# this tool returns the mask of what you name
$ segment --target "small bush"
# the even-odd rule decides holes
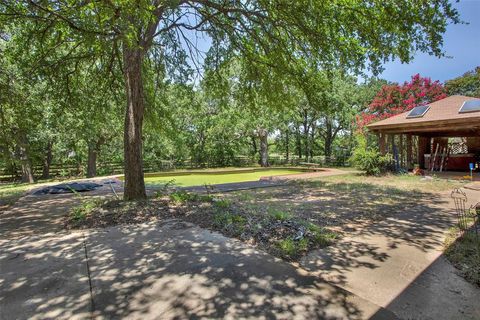
[[[240,215],[228,212],[223,213],[219,213],[214,216],[213,222],[214,226],[222,230],[229,230],[237,236],[244,232],[247,220],[246,218]]]
[[[271,210],[269,213],[270,215],[274,220],[285,221],[291,218],[291,215],[287,212],[286,212],[279,210]]]
[[[313,234],[312,241],[317,245],[321,247],[324,247],[329,245],[333,243],[333,241],[337,238],[337,234],[334,233],[318,226],[312,223],[309,223],[307,227],[309,231]]]
[[[277,247],[280,251],[280,255],[285,258],[291,259],[295,259],[308,249],[308,239],[304,238],[297,241],[291,238],[281,240],[277,243]]]
[[[241,201],[248,202],[254,200],[255,200],[255,196],[247,192],[243,192],[238,194],[238,199]]]
[[[189,193],[185,191],[178,191],[171,194],[170,195],[170,200],[176,203],[183,204],[187,202],[194,201],[206,202],[210,202],[213,201],[213,197],[209,195],[201,195],[193,193]]]
[[[184,203],[191,200],[192,199],[192,195],[191,194],[186,192],[187,191],[178,191],[176,192],[172,192],[174,193],[170,194],[170,200],[176,203]]]
[[[155,198],[160,198],[164,196],[168,193],[168,191],[171,187],[175,186],[175,179],[171,179],[173,180],[170,180],[163,185],[160,190],[158,190],[155,194]]]
[[[226,199],[220,199],[214,202],[214,203],[217,208],[226,209],[230,207],[232,203],[230,200]]]
[[[91,212],[95,209],[103,205],[104,201],[104,200],[100,199],[96,198],[98,199],[89,199],[81,203],[80,205],[73,208],[72,209],[70,213],[70,219],[75,222],[79,222],[84,221]]]
[[[218,227],[222,227],[227,226],[233,224],[245,224],[246,220],[243,216],[237,214],[233,214],[228,212],[224,213],[222,213],[216,214],[214,218],[214,222]]]
[[[391,155],[387,154],[383,156],[374,148],[368,146],[366,138],[362,135],[358,135],[356,138],[357,140],[357,144],[350,159],[350,161],[354,166],[360,170],[364,171],[368,175],[378,175],[387,172],[392,163],[393,159]]]

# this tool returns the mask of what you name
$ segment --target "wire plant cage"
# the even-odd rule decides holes
[[[480,202],[474,205],[467,206],[467,202],[468,198],[464,191],[460,189],[454,189],[451,193],[451,198],[453,199],[455,206],[455,212],[457,219],[457,224],[462,236],[468,232],[473,232],[478,238],[480,233]]]

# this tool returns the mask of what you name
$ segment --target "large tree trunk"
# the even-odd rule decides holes
[[[84,172],[83,167],[83,160],[81,155],[78,149],[78,144],[76,143],[74,143],[73,147],[74,157],[76,164],[76,168],[74,172],[70,172],[70,174],[73,174],[77,176],[82,176]]]
[[[33,183],[34,181],[33,172],[31,163],[28,152],[28,142],[25,133],[21,132],[18,135],[17,153],[21,163],[22,173],[22,182],[29,183]]]
[[[329,164],[330,160],[332,152],[332,135],[333,133],[332,126],[328,118],[326,119],[325,120],[325,134],[324,149],[325,161]]]
[[[30,160],[29,161],[28,157],[23,160],[22,161],[22,182],[27,183],[34,183],[33,171],[32,168]]]
[[[50,177],[50,169],[53,157],[52,152],[53,143],[52,141],[48,141],[45,152],[44,160],[43,163],[42,174],[41,178],[44,179],[49,179]]]
[[[95,177],[97,174],[97,159],[101,149],[101,146],[105,143],[105,139],[102,135],[99,139],[89,141],[88,146],[87,172],[87,177]]]
[[[297,154],[299,158],[302,158],[302,146],[300,132],[299,126],[296,126],[295,135],[296,144],[296,148]]]
[[[316,126],[314,122],[313,121],[311,125],[310,136],[310,160],[313,161],[314,152],[315,144],[315,140]]]
[[[308,123],[308,116],[306,112],[304,113],[303,130],[303,136],[305,149],[304,151],[305,157],[305,161],[308,162],[309,160],[310,151],[309,134],[310,129]]]
[[[289,136],[289,130],[287,129],[285,133],[285,141],[286,161],[287,165],[289,161],[289,143],[290,145]]]
[[[88,145],[88,149],[87,170],[87,177],[89,178],[94,177],[96,176],[96,172],[97,152],[97,146],[95,142],[91,141]]]
[[[267,167],[269,166],[268,159],[268,134],[267,130],[263,129],[257,129],[260,142],[260,165],[263,167]]]
[[[124,166],[125,176],[124,199],[129,200],[146,199],[146,193],[144,180],[142,150],[142,128],[144,112],[144,93],[142,75],[142,69],[143,53],[141,48],[131,48],[125,45],[123,49],[124,74],[125,86],[127,98],[127,105],[125,117],[124,132]]]
[[[326,137],[324,145],[325,163],[330,164],[332,155],[332,141],[331,136],[326,136]]]
[[[250,138],[251,138],[251,142],[253,153],[251,154],[256,155],[258,151],[257,149],[256,138],[253,134]]]

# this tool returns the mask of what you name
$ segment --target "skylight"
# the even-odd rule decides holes
[[[431,107],[428,105],[421,105],[423,106],[418,106],[413,108],[408,114],[406,118],[419,118],[424,116],[429,109]]]
[[[476,99],[474,100],[468,100],[463,103],[459,111],[459,113],[463,113],[476,112],[480,111],[480,99]]]

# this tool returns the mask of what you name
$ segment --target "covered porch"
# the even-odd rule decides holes
[[[368,125],[369,130],[377,135],[380,152],[384,154],[388,152],[393,155],[398,166],[405,169],[412,169],[416,164],[422,169],[441,172],[452,171],[470,172],[469,165],[474,163],[474,171],[478,171],[480,160],[480,99],[462,96],[452,96],[417,109]],[[479,108],[472,111],[462,112],[465,101],[472,100],[475,104],[479,103]]]

